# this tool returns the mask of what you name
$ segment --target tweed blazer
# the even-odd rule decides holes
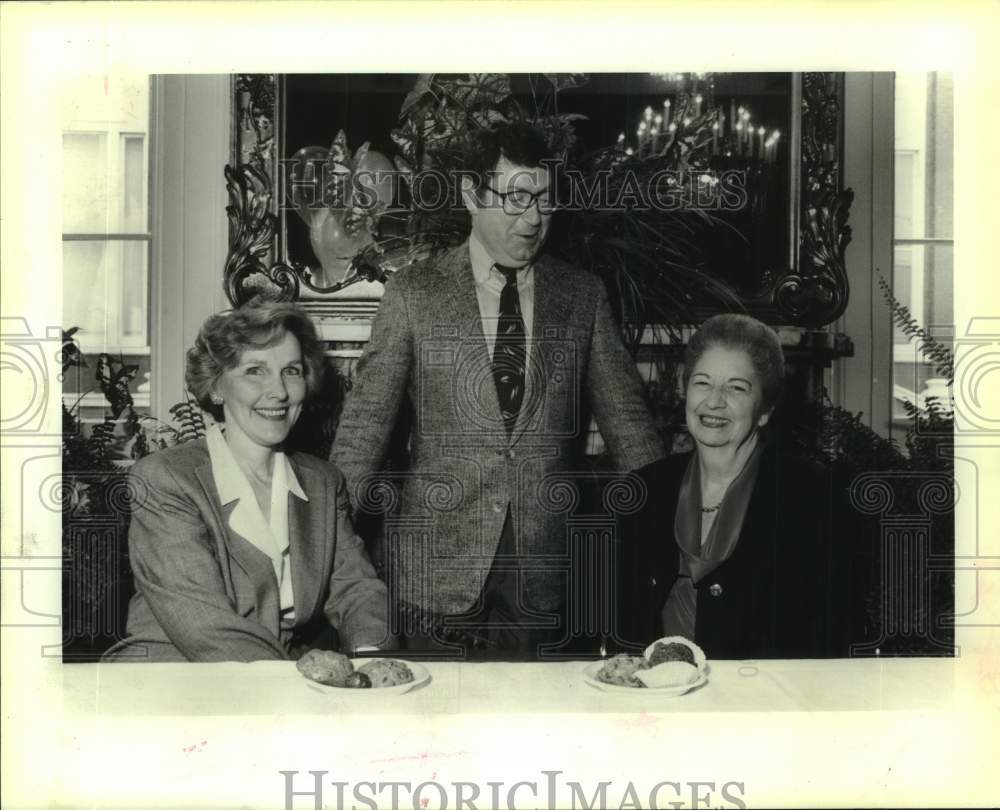
[[[227,525],[234,503],[221,505],[204,438],[154,453],[136,463],[131,472],[134,501],[129,532],[130,559],[137,590],[129,606],[126,639],[107,652],[104,660],[173,661],[245,661],[289,658],[291,648],[329,622],[339,633],[342,648],[387,644],[387,593],[349,522],[349,506],[342,476],[330,463],[302,454],[288,454],[291,465],[308,501],[289,495],[288,524],[295,620],[291,633],[279,627],[279,586],[270,558]]]
[[[569,542],[565,534],[565,518],[575,503],[574,457],[593,414],[618,469],[631,471],[665,454],[643,397],[642,382],[624,346],[601,280],[549,257],[534,261],[535,293],[532,333],[526,364],[525,394],[517,423],[509,436],[502,419],[483,328],[467,243],[395,274],[389,281],[339,423],[332,456],[346,478],[356,510],[391,512],[385,540],[390,591],[401,601],[436,613],[455,614],[474,607],[496,553],[509,508],[517,547],[515,558],[498,561],[522,571],[528,606],[548,611],[565,601]],[[412,408],[409,469],[391,476],[381,472],[390,438],[407,400]]]
[[[731,555],[696,585],[697,601],[694,639],[711,659],[840,657],[848,655],[850,641],[858,641],[856,620],[865,595],[860,580],[852,574],[852,547],[856,535],[844,490],[827,470],[799,462],[775,442],[765,449],[738,541]],[[685,452],[638,470],[647,490],[646,506],[622,520],[618,620],[618,646],[634,652],[662,635],[661,610],[678,575],[679,551],[673,531],[681,481],[692,454]]]

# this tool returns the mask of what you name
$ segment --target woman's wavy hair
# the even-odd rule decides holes
[[[211,394],[223,372],[236,367],[247,349],[267,348],[280,342],[286,334],[293,334],[300,346],[303,360],[307,397],[319,387],[323,372],[323,347],[311,318],[302,308],[294,304],[261,299],[255,299],[241,307],[213,315],[202,325],[193,347],[187,351],[185,377],[186,386],[201,408],[212,415],[217,421],[223,421],[223,407],[211,401]]]
[[[745,351],[761,381],[762,391],[762,407],[765,412],[773,410],[780,401],[784,390],[785,370],[785,361],[779,338],[774,330],[751,316],[732,313],[716,315],[707,319],[694,334],[686,347],[684,368],[682,380],[685,390],[694,366],[708,348],[719,347]]]

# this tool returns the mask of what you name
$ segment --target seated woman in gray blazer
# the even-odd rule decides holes
[[[107,652],[105,661],[245,661],[296,658],[308,648],[330,646],[335,628],[343,652],[389,645],[386,592],[351,525],[344,479],[334,465],[308,455],[284,452],[282,447],[309,394],[319,385],[323,358],[316,330],[306,313],[294,305],[267,302],[212,316],[206,321],[187,357],[186,383],[199,404],[221,424],[209,427],[206,437],[151,454],[135,464],[132,473],[133,510],[129,533],[130,560],[137,589],[129,608],[126,639]]]

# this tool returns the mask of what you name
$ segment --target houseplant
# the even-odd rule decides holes
[[[130,389],[139,368],[107,353],[97,354],[93,378],[107,405],[102,421],[86,425],[79,412],[82,395],[71,405],[62,404],[62,548],[63,656],[65,660],[94,660],[123,632],[128,601],[133,590],[127,543],[130,510],[134,495],[127,476],[130,465],[151,452],[203,435],[205,425],[200,410],[193,402],[185,401],[171,407],[172,425],[138,413]],[[89,366],[75,339],[76,327],[63,331],[62,348],[62,376],[72,369],[81,371]]]

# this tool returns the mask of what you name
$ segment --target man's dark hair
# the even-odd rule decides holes
[[[538,129],[525,122],[499,123],[490,128],[477,131],[469,139],[466,150],[463,170],[474,175],[477,193],[490,179],[490,173],[494,171],[500,158],[504,157],[514,165],[532,168],[543,166],[556,157]]]

